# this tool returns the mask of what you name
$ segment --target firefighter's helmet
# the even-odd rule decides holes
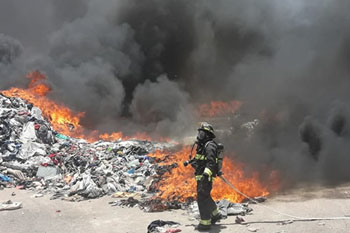
[[[209,123],[205,122],[201,122],[200,124],[200,128],[199,126],[198,130],[202,130],[208,132],[212,135],[213,138],[215,138],[214,129]]]

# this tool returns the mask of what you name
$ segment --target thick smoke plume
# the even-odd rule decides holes
[[[25,1],[2,1],[0,7],[0,59],[1,90],[13,85],[26,85],[21,78],[28,70],[39,69],[46,73],[53,90],[51,97],[63,102],[75,110],[86,112],[85,126],[91,128],[120,130],[129,133],[144,131],[160,136],[181,137],[195,133],[197,119],[194,114],[199,104],[212,100],[243,100],[240,119],[244,123],[257,118],[260,122],[253,135],[248,139],[239,133],[221,138],[228,151],[235,151],[235,157],[247,164],[247,170],[258,170],[262,174],[267,170],[277,169],[289,184],[301,181],[332,183],[349,181],[350,177],[347,169],[350,164],[350,158],[347,154],[349,143],[349,112],[347,104],[350,99],[349,85],[350,39],[350,2],[346,0],[289,0],[285,1],[273,0],[258,1],[204,0],[159,0],[139,1],[135,0],[75,1],[34,0],[29,3]],[[235,123],[228,123],[223,127],[235,129]]]

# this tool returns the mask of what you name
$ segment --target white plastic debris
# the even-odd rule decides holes
[[[247,230],[251,232],[256,232],[260,229],[253,227],[248,227]]]
[[[48,167],[40,166],[38,169],[38,170],[36,174],[37,177],[41,177],[48,178],[53,177],[57,175],[57,169],[54,167]]]
[[[38,193],[33,195],[32,194],[32,198],[38,198],[43,197],[43,194]]]
[[[7,201],[0,204],[0,211],[10,210],[14,210],[22,208],[22,203],[20,202],[13,202],[10,200]]]
[[[34,122],[28,122],[27,124],[23,126],[23,130],[19,138],[22,143],[31,142],[35,141],[37,139],[34,126]]]
[[[38,120],[44,120],[42,116],[42,112],[39,108],[35,107],[32,107],[32,108],[31,112],[30,112],[32,116],[36,118]]]
[[[25,142],[27,143],[23,144],[21,148],[17,157],[23,159],[27,159],[34,156],[35,154],[38,155],[46,155],[46,149],[45,145],[39,143],[33,142]]]

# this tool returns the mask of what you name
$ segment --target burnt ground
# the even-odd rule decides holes
[[[167,211],[158,213],[146,213],[137,208],[112,207],[107,203],[116,199],[105,197],[98,199],[80,202],[70,202],[59,200],[49,200],[49,196],[34,199],[33,192],[14,189],[0,190],[0,202],[10,200],[23,202],[23,208],[18,210],[0,212],[0,232],[23,233],[33,232],[38,233],[48,232],[53,233],[83,232],[87,233],[94,232],[138,233],[147,232],[147,226],[151,221],[159,219],[176,221],[181,223],[180,229],[185,233],[194,232],[194,225],[198,222],[190,220],[186,210]],[[274,197],[270,197],[264,205],[292,215],[307,217],[325,217],[350,215],[350,185],[333,188],[317,188],[307,191],[300,189],[291,193],[280,194]],[[213,228],[210,232],[232,233],[257,231],[263,233],[298,233],[302,232],[319,233],[341,233],[350,232],[350,220],[327,220],[307,222],[294,222],[286,224],[276,223],[270,221],[289,219],[270,211],[261,205],[250,205],[253,209],[253,215],[244,216],[244,219],[252,224],[248,226],[235,224],[235,217],[231,216]],[[15,196],[10,195],[15,192]]]

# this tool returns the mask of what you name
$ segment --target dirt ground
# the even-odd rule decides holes
[[[146,213],[137,208],[124,208],[111,206],[107,203],[116,199],[105,197],[99,199],[80,202],[70,202],[59,200],[49,200],[49,196],[38,198],[32,197],[33,193],[28,191],[13,189],[0,190],[0,202],[8,200],[23,202],[23,209],[8,211],[0,211],[0,232],[17,233],[42,233],[46,232],[57,233],[81,232],[86,233],[94,232],[105,233],[138,233],[147,232],[147,225],[156,219],[177,221],[182,224],[179,228],[185,233],[195,232],[194,227],[198,222],[190,220],[190,216],[183,210],[169,211],[158,213]],[[304,217],[329,217],[350,215],[350,185],[334,188],[324,188],[306,192],[300,189],[294,193],[282,194],[270,198],[262,205],[251,205],[254,214],[243,217],[249,224],[248,226],[235,224],[235,216],[230,216],[225,220],[221,221],[219,225],[215,226],[208,232],[237,233],[255,231],[261,233],[299,233],[303,232],[318,233],[343,233],[350,232],[350,220],[321,220],[309,222],[301,222],[297,221],[287,224],[276,223],[271,221],[291,219],[272,212],[263,206],[273,207],[281,212]],[[10,196],[14,192],[16,196]]]

